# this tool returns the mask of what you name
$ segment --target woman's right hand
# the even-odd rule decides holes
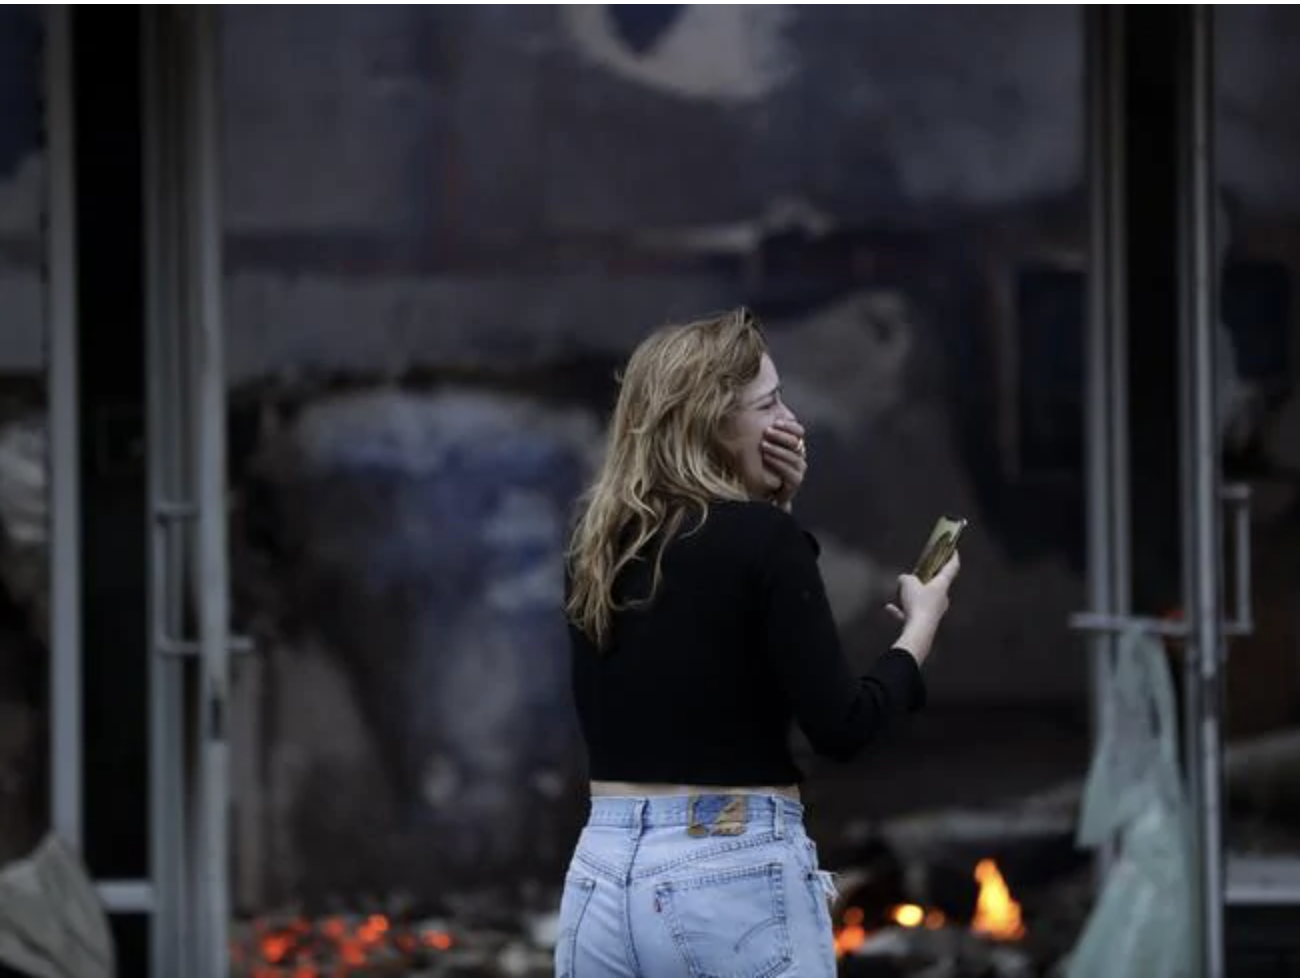
[[[887,610],[903,624],[903,629],[894,646],[910,651],[921,663],[928,657],[939,625],[949,607],[949,590],[960,570],[960,556],[955,553],[947,563],[929,582],[923,583],[912,574],[900,575],[897,603],[888,604]]]

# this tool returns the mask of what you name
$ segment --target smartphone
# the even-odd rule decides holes
[[[914,576],[923,582],[928,582],[944,567],[955,551],[961,535],[968,524],[968,520],[964,518],[944,515],[938,519],[922,552],[913,571]]]

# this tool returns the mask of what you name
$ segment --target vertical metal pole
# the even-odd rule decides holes
[[[1110,61],[1106,6],[1084,6],[1087,145],[1087,174],[1089,201],[1089,247],[1087,328],[1085,348],[1085,394],[1087,606],[1092,613],[1105,616],[1113,614],[1110,570],[1112,543],[1109,527],[1109,451],[1107,444],[1110,405],[1108,359],[1109,289],[1107,251],[1111,236],[1108,232],[1108,184],[1114,175],[1107,165],[1107,139],[1110,126],[1105,95]],[[1111,680],[1114,641],[1111,633],[1100,630],[1089,633],[1093,711],[1093,739],[1096,743],[1107,725],[1106,692]],[[1115,855],[1111,846],[1098,851],[1098,874],[1104,878]]]
[[[226,393],[223,351],[221,218],[218,65],[218,9],[214,4],[188,7],[187,27],[192,40],[193,97],[187,114],[190,124],[187,142],[194,177],[192,239],[195,302],[193,343],[196,426],[193,442],[197,509],[198,618],[200,655],[201,829],[201,871],[205,890],[204,975],[221,978],[229,973],[227,937],[229,918],[228,867],[229,751],[227,735],[230,675],[228,539],[226,501]]]
[[[70,5],[50,5],[45,8],[46,267],[45,272],[46,327],[48,332],[48,460],[50,563],[50,799],[52,828],[68,843],[79,849],[83,844],[82,657],[80,455],[78,364],[77,254],[72,31]]]
[[[1109,616],[1127,615],[1131,608],[1131,552],[1129,510],[1128,384],[1125,233],[1126,185],[1124,166],[1125,75],[1123,14],[1109,5],[1084,7],[1086,59],[1087,173],[1089,198],[1089,261],[1085,412],[1088,603],[1094,614]],[[1090,633],[1094,738],[1108,721],[1106,707],[1116,637],[1106,629]],[[1098,856],[1098,873],[1104,877],[1114,860],[1114,845],[1103,847]]]
[[[1180,220],[1182,297],[1180,359],[1182,397],[1182,440],[1184,571],[1189,627],[1185,667],[1185,713],[1187,757],[1196,843],[1196,899],[1199,910],[1201,970],[1205,978],[1220,978],[1225,974],[1224,895],[1221,811],[1221,661],[1223,653],[1223,611],[1220,591],[1221,533],[1219,436],[1216,418],[1215,345],[1217,254],[1215,238],[1216,190],[1213,130],[1213,19],[1210,5],[1191,6],[1181,63],[1180,91],[1185,97],[1180,129]]]
[[[185,369],[177,346],[178,324],[184,320],[181,292],[184,242],[178,232],[180,189],[177,182],[178,102],[176,96],[175,40],[169,7],[142,7],[143,56],[146,285],[146,364],[150,569],[150,715],[151,875],[156,896],[151,937],[154,975],[193,973],[190,897],[187,891],[186,719],[184,661],[166,651],[167,637],[182,634],[184,624],[185,556],[175,503],[188,497],[183,460],[186,438]]]
[[[1109,59],[1104,105],[1108,120],[1103,165],[1110,175],[1105,184],[1105,254],[1100,256],[1105,269],[1106,313],[1110,329],[1110,340],[1107,352],[1110,404],[1108,432],[1109,464],[1108,504],[1111,522],[1111,582],[1113,609],[1117,616],[1128,616],[1132,610],[1132,537],[1130,511],[1129,364],[1128,269],[1127,236],[1128,204],[1126,165],[1127,75],[1125,64],[1127,48],[1124,7],[1106,4]]]

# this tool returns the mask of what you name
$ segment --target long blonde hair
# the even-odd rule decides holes
[[[742,308],[691,323],[663,327],[648,336],[632,354],[621,377],[619,395],[608,430],[605,456],[595,479],[583,497],[568,549],[569,591],[565,609],[569,619],[599,647],[605,647],[615,611],[651,602],[661,585],[663,547],[680,532],[690,509],[705,520],[710,500],[748,498],[742,482],[721,440],[724,426],[737,405],[740,393],[757,377],[767,347],[760,327],[748,310]],[[618,575],[657,537],[650,593],[619,604],[613,594]]]

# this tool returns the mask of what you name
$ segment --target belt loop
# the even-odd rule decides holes
[[[631,838],[635,840],[639,839],[643,833],[646,817],[648,804],[648,800],[644,799],[639,799],[635,805],[631,828]]]
[[[778,840],[783,840],[785,837],[785,829],[784,818],[785,814],[783,801],[780,798],[774,797],[770,799],[771,803],[774,807],[774,827],[775,835]]]

